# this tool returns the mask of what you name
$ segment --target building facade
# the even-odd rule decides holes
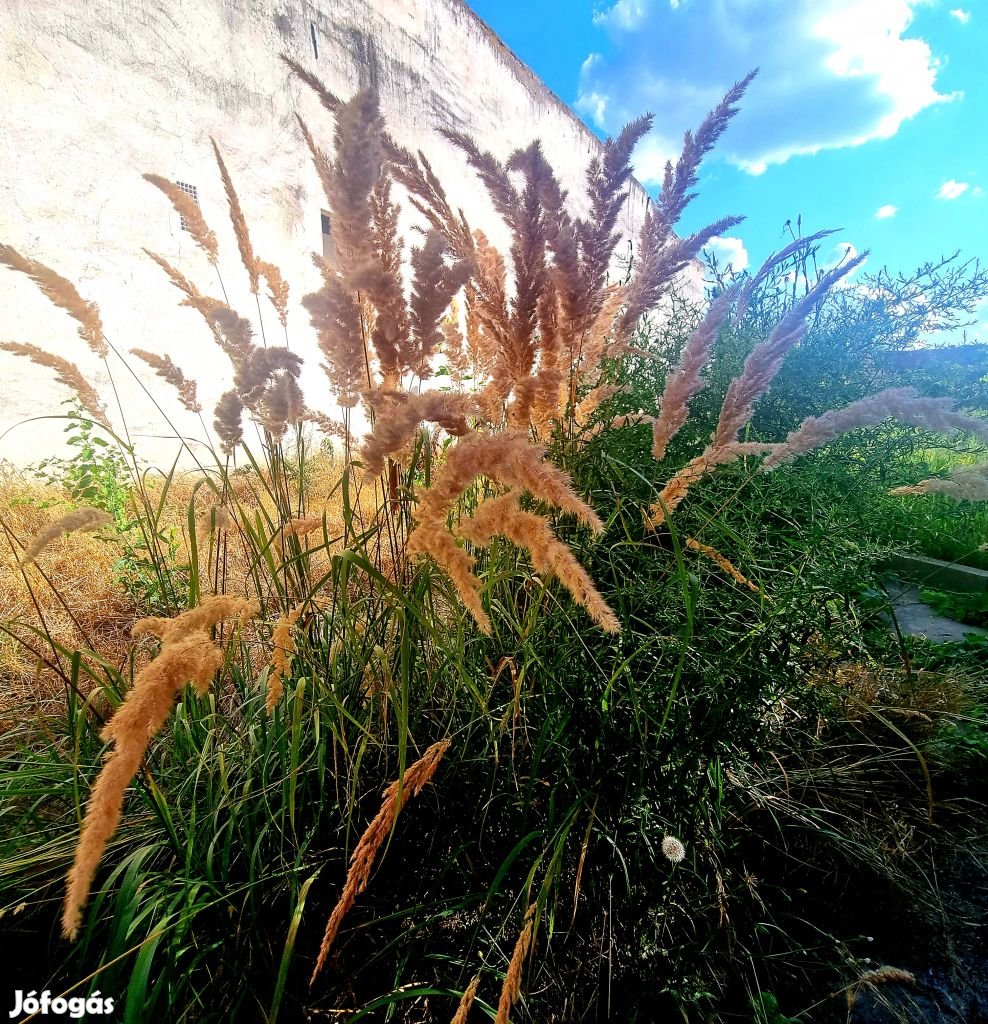
[[[463,158],[437,132],[444,127],[466,132],[500,158],[538,137],[566,187],[580,195],[585,167],[601,146],[595,135],[459,0],[6,0],[0,13],[0,54],[5,100],[0,116],[5,158],[0,183],[0,239],[59,271],[100,307],[108,340],[123,354],[133,346],[168,354],[197,381],[207,410],[226,385],[230,370],[197,313],[179,306],[180,296],[142,250],[159,252],[209,295],[225,290],[232,306],[283,340],[273,309],[252,296],[237,251],[209,138],[216,138],[234,179],[259,258],[278,265],[292,290],[288,333],[292,348],[307,357],[303,385],[311,406],[331,410],[311,329],[298,300],[318,284],[310,255],[332,242],[318,180],[294,117],[299,111],[323,147],[331,150],[332,119],[278,59],[283,52],[301,62],[344,99],[368,85],[376,88],[389,129],[400,144],[424,151],[470,221],[503,245],[507,234]],[[0,267],[0,339],[35,344],[76,363],[97,386],[118,429],[125,421],[139,451],[153,461],[173,455],[176,443],[160,440],[171,431],[141,389],[145,384],[180,430],[201,438],[203,429],[144,364],[111,356],[105,365],[85,347],[68,316],[50,306],[28,279]],[[59,450],[64,422],[34,418],[58,412],[69,392],[53,382],[51,372],[0,351],[0,456],[20,465]],[[161,174],[193,193],[220,242],[220,282],[162,195],[141,178],[146,171]],[[621,226],[630,235],[640,226],[648,196],[635,184]]]

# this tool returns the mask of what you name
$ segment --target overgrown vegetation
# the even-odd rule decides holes
[[[294,65],[335,119],[333,156],[301,125],[327,194],[339,260],[305,299],[342,423],[311,410],[299,388],[300,355],[265,340],[261,285],[282,327],[289,296],[278,269],[256,256],[231,177],[216,149],[242,262],[258,301],[255,325],[151,253],[231,361],[231,385],[215,409],[211,463],[151,474],[110,430],[96,394],[69,363],[55,367],[85,407],[69,419],[79,456],[46,465],[47,488],[8,484],[2,525],[16,562],[5,570],[4,668],[23,704],[32,686],[48,694],[40,715],[6,710],[1,769],[3,957],[41,990],[114,993],[125,1020],[541,1020],[835,1020],[863,990],[910,984],[909,972],[869,963],[857,935],[826,915],[839,882],[930,903],[922,865],[944,845],[967,843],[969,777],[982,771],[985,671],[974,649],[945,652],[897,637],[856,595],[874,583],[891,546],[932,536],[976,556],[985,521],[969,497],[887,494],[928,478],[931,445],[966,446],[948,469],[984,452],[984,381],[958,387],[956,399],[885,359],[932,326],[956,323],[986,290],[980,269],[949,264],[842,290],[857,261],[809,274],[818,234],[797,240],[744,281],[717,281],[707,308],[674,290],[677,276],[731,217],[683,240],[672,234],[703,158],[726,128],[746,83],[736,86],[686,143],[644,225],[626,281],[608,283],[632,150],[650,120],[632,123],[587,171],[588,217],[575,219],[537,143],[501,162],[454,135],[513,239],[507,259],[451,208],[425,157],[404,152],[386,133],[372,93],[343,102]],[[0,260],[33,280],[78,322],[82,339],[109,360],[99,312],[51,269],[3,245]],[[113,630],[92,613],[96,592],[67,587],[66,561],[92,549],[117,595]],[[32,554],[31,538],[79,504],[113,516],[98,536],[74,534]],[[164,178],[147,176],[181,212],[210,265],[220,267],[217,241],[198,207]],[[190,411],[201,411],[195,385],[172,360],[137,350]],[[410,252],[396,231],[398,189],[427,228]],[[312,448],[312,424],[343,443],[338,460]],[[360,405],[371,427],[362,441],[352,437]],[[53,366],[25,344],[9,350]]]

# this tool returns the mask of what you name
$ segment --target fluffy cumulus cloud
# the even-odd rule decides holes
[[[953,200],[958,198],[970,189],[969,183],[955,181],[957,180],[950,179],[941,186],[937,193],[937,198],[943,200]]]
[[[898,209],[895,205],[889,204],[885,204],[878,208],[875,214],[876,219],[886,219],[894,217],[897,213]]]
[[[697,125],[730,84],[758,65],[761,70],[719,151],[735,164],[755,175],[796,155],[855,145],[894,135],[902,123],[932,105],[955,97],[937,90],[938,61],[925,41],[909,34],[915,8],[925,0],[693,0],[612,0],[594,19],[610,35],[609,53],[591,55],[582,67],[578,108],[601,128],[611,132],[648,109],[656,114],[656,128],[637,154],[636,172],[647,184],[661,180],[660,154],[677,153],[683,131]]]
[[[961,8],[956,8],[949,11],[950,16],[952,17],[962,24],[967,24],[971,18],[970,12]]]
[[[739,273],[747,268],[749,263],[749,255],[741,238],[726,236],[714,236],[709,242],[706,248],[714,254],[720,267],[730,266],[735,273]]]

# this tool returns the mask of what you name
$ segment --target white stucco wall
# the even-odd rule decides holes
[[[308,253],[321,249],[320,211],[326,204],[292,115],[300,110],[325,148],[331,147],[331,119],[277,59],[282,51],[301,61],[344,99],[368,84],[376,85],[391,132],[403,145],[424,150],[472,224],[503,240],[486,196],[459,155],[435,133],[440,126],[462,129],[500,157],[538,137],[567,187],[580,193],[582,174],[600,143],[459,0],[5,0],[0,11],[0,73],[4,96],[0,119],[4,157],[0,185],[0,239],[59,271],[100,307],[109,341],[123,352],[135,346],[167,353],[199,383],[207,421],[230,372],[197,313],[178,307],[179,294],[140,250],[157,250],[209,294],[221,294],[214,274],[161,194],[140,178],[145,171],[196,185],[204,215],[220,238],[222,279],[234,308],[257,321],[258,311],[238,256],[208,138],[216,137],[234,178],[259,257],[277,265],[292,288],[289,343],[308,360],[303,382],[310,405],[330,410],[315,343],[299,298],[318,283]],[[139,452],[156,462],[175,455],[169,428],[144,396],[133,375],[115,356],[104,366],[76,335],[74,322],[50,305],[24,276],[0,268],[0,340],[31,342],[72,360],[99,386],[115,426],[122,426],[111,377]],[[22,420],[58,411],[68,393],[28,360],[0,351],[0,458],[22,464],[53,452],[61,443],[63,422]],[[148,368],[131,357],[129,363],[183,432],[202,437],[202,428]],[[645,210],[646,194],[635,185],[622,227],[636,231]],[[261,299],[264,329],[282,339],[273,310]]]

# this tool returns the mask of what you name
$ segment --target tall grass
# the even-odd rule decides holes
[[[828,639],[863,657],[860,620],[843,595],[869,560],[846,549],[796,550],[778,513],[735,514],[736,495],[782,487],[759,472],[890,414],[930,429],[986,437],[985,422],[938,399],[889,389],[762,440],[752,418],[814,312],[856,261],[824,273],[781,312],[715,401],[713,434],[698,456],[679,450],[715,378],[718,339],[734,314],[748,324],[754,286],[725,291],[683,343],[660,386],[636,389],[634,369],[657,361],[641,320],[671,295],[676,276],[733,217],[681,239],[672,230],[692,196],[700,163],[728,126],[750,77],[734,87],[685,143],[643,225],[627,280],[609,284],[633,149],[652,123],[643,117],[606,144],[586,172],[586,217],[577,218],[537,142],[500,160],[460,134],[448,135],[485,186],[512,239],[505,256],[451,206],[425,155],[406,152],[387,133],[372,91],[344,102],[288,61],[335,119],[332,154],[303,123],[336,232],[337,263],[317,262],[323,283],[305,298],[340,421],[310,408],[299,384],[302,357],[288,345],[286,283],[254,250],[233,177],[213,143],[256,319],[207,294],[157,254],[154,258],[231,363],[204,450],[184,443],[195,472],[148,473],[125,442],[106,428],[128,473],[124,534],[140,536],[132,647],[109,658],[99,639],[55,638],[46,621],[61,581],[45,571],[47,552],[12,521],[4,529],[35,612],[3,627],[65,690],[60,716],[14,726],[4,739],[1,810],[7,842],[0,898],[34,987],[119,993],[125,1020],[300,1019],[309,1014],[412,1019],[647,1019],[658,999],[694,1012],[737,987],[737,964],[757,954],[761,932],[758,886],[738,866],[731,830],[764,782],[749,767],[796,705],[822,706],[807,680],[817,668],[821,615],[829,618]],[[3,246],[0,259],[37,282],[102,354],[117,356],[97,311],[54,271]],[[135,350],[190,411],[201,412],[194,380],[168,357]],[[163,177],[146,176],[178,208],[213,267],[221,266],[215,233]],[[397,234],[399,194],[426,226],[414,247]],[[311,451],[313,423],[343,443],[337,461]],[[759,285],[819,235],[773,256],[751,281]],[[262,280],[285,341],[265,329]],[[64,367],[50,363],[90,406],[94,400]],[[61,899],[67,944],[52,935]],[[370,426],[356,438],[358,407]]]

